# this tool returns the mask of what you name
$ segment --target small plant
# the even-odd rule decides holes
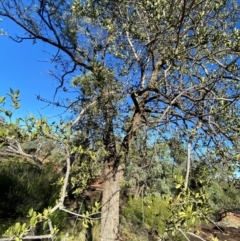
[[[141,226],[146,229],[150,232],[156,232],[159,238],[174,237],[178,236],[182,233],[200,224],[202,220],[205,220],[205,217],[211,213],[211,210],[209,209],[208,198],[204,189],[200,189],[197,191],[193,191],[189,189],[186,192],[184,189],[184,179],[180,177],[176,177],[176,189],[178,190],[178,194],[175,196],[170,195],[160,196],[147,196],[143,198],[139,197],[130,199],[127,205],[124,210],[124,215],[129,222]]]

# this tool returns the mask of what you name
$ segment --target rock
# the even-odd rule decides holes
[[[220,214],[220,220],[217,222],[216,223],[218,226],[227,227],[240,228],[240,215],[236,213],[231,212],[227,212],[225,211],[221,213]]]
[[[195,230],[198,235],[202,238],[207,241],[210,241],[212,237],[217,237],[219,241],[240,241],[240,214],[231,212],[224,211],[220,213],[220,215],[219,220],[215,223],[216,225],[212,223],[205,223]],[[191,241],[200,241],[201,239],[193,237],[189,237]]]

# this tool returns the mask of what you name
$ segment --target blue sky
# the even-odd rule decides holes
[[[28,116],[30,113],[39,116],[39,111],[44,116],[50,118],[56,118],[55,115],[62,112],[60,109],[52,106],[46,107],[46,103],[41,102],[37,100],[36,95],[40,95],[46,99],[52,100],[55,92],[55,89],[58,83],[55,79],[48,75],[48,70],[53,67],[48,61],[49,55],[45,52],[55,53],[57,50],[42,42],[38,42],[34,44],[30,41],[26,41],[21,43],[17,43],[4,36],[0,36],[0,96],[6,95],[9,91],[10,87],[15,90],[20,89],[21,108],[15,112],[13,117]],[[6,19],[0,22],[0,28],[6,31],[10,34],[21,33],[20,28]],[[6,105],[10,103],[9,100]]]

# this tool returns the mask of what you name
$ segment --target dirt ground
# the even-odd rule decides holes
[[[211,237],[217,237],[219,241],[240,241],[240,228],[228,227],[221,227],[219,226],[220,229],[219,229],[215,226],[212,224],[203,224],[200,229],[198,235],[207,241],[210,241]],[[201,239],[193,237],[190,237],[190,240],[193,241],[200,241]]]
[[[228,212],[222,212],[218,221],[215,226],[213,223],[203,224],[198,229],[196,232],[199,236],[203,238],[203,240],[210,241],[211,237],[217,237],[219,241],[240,241],[240,216],[238,213]],[[191,237],[190,240],[193,241],[198,241],[202,239],[200,239],[195,237]]]

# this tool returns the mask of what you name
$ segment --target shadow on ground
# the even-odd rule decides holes
[[[213,223],[203,224],[195,231],[203,240],[210,241],[212,237],[217,237],[219,241],[240,241],[240,214],[236,213],[223,211],[224,212],[220,213],[220,217],[218,221],[214,225]],[[195,237],[191,237],[190,240],[193,241],[200,241],[201,239]]]

